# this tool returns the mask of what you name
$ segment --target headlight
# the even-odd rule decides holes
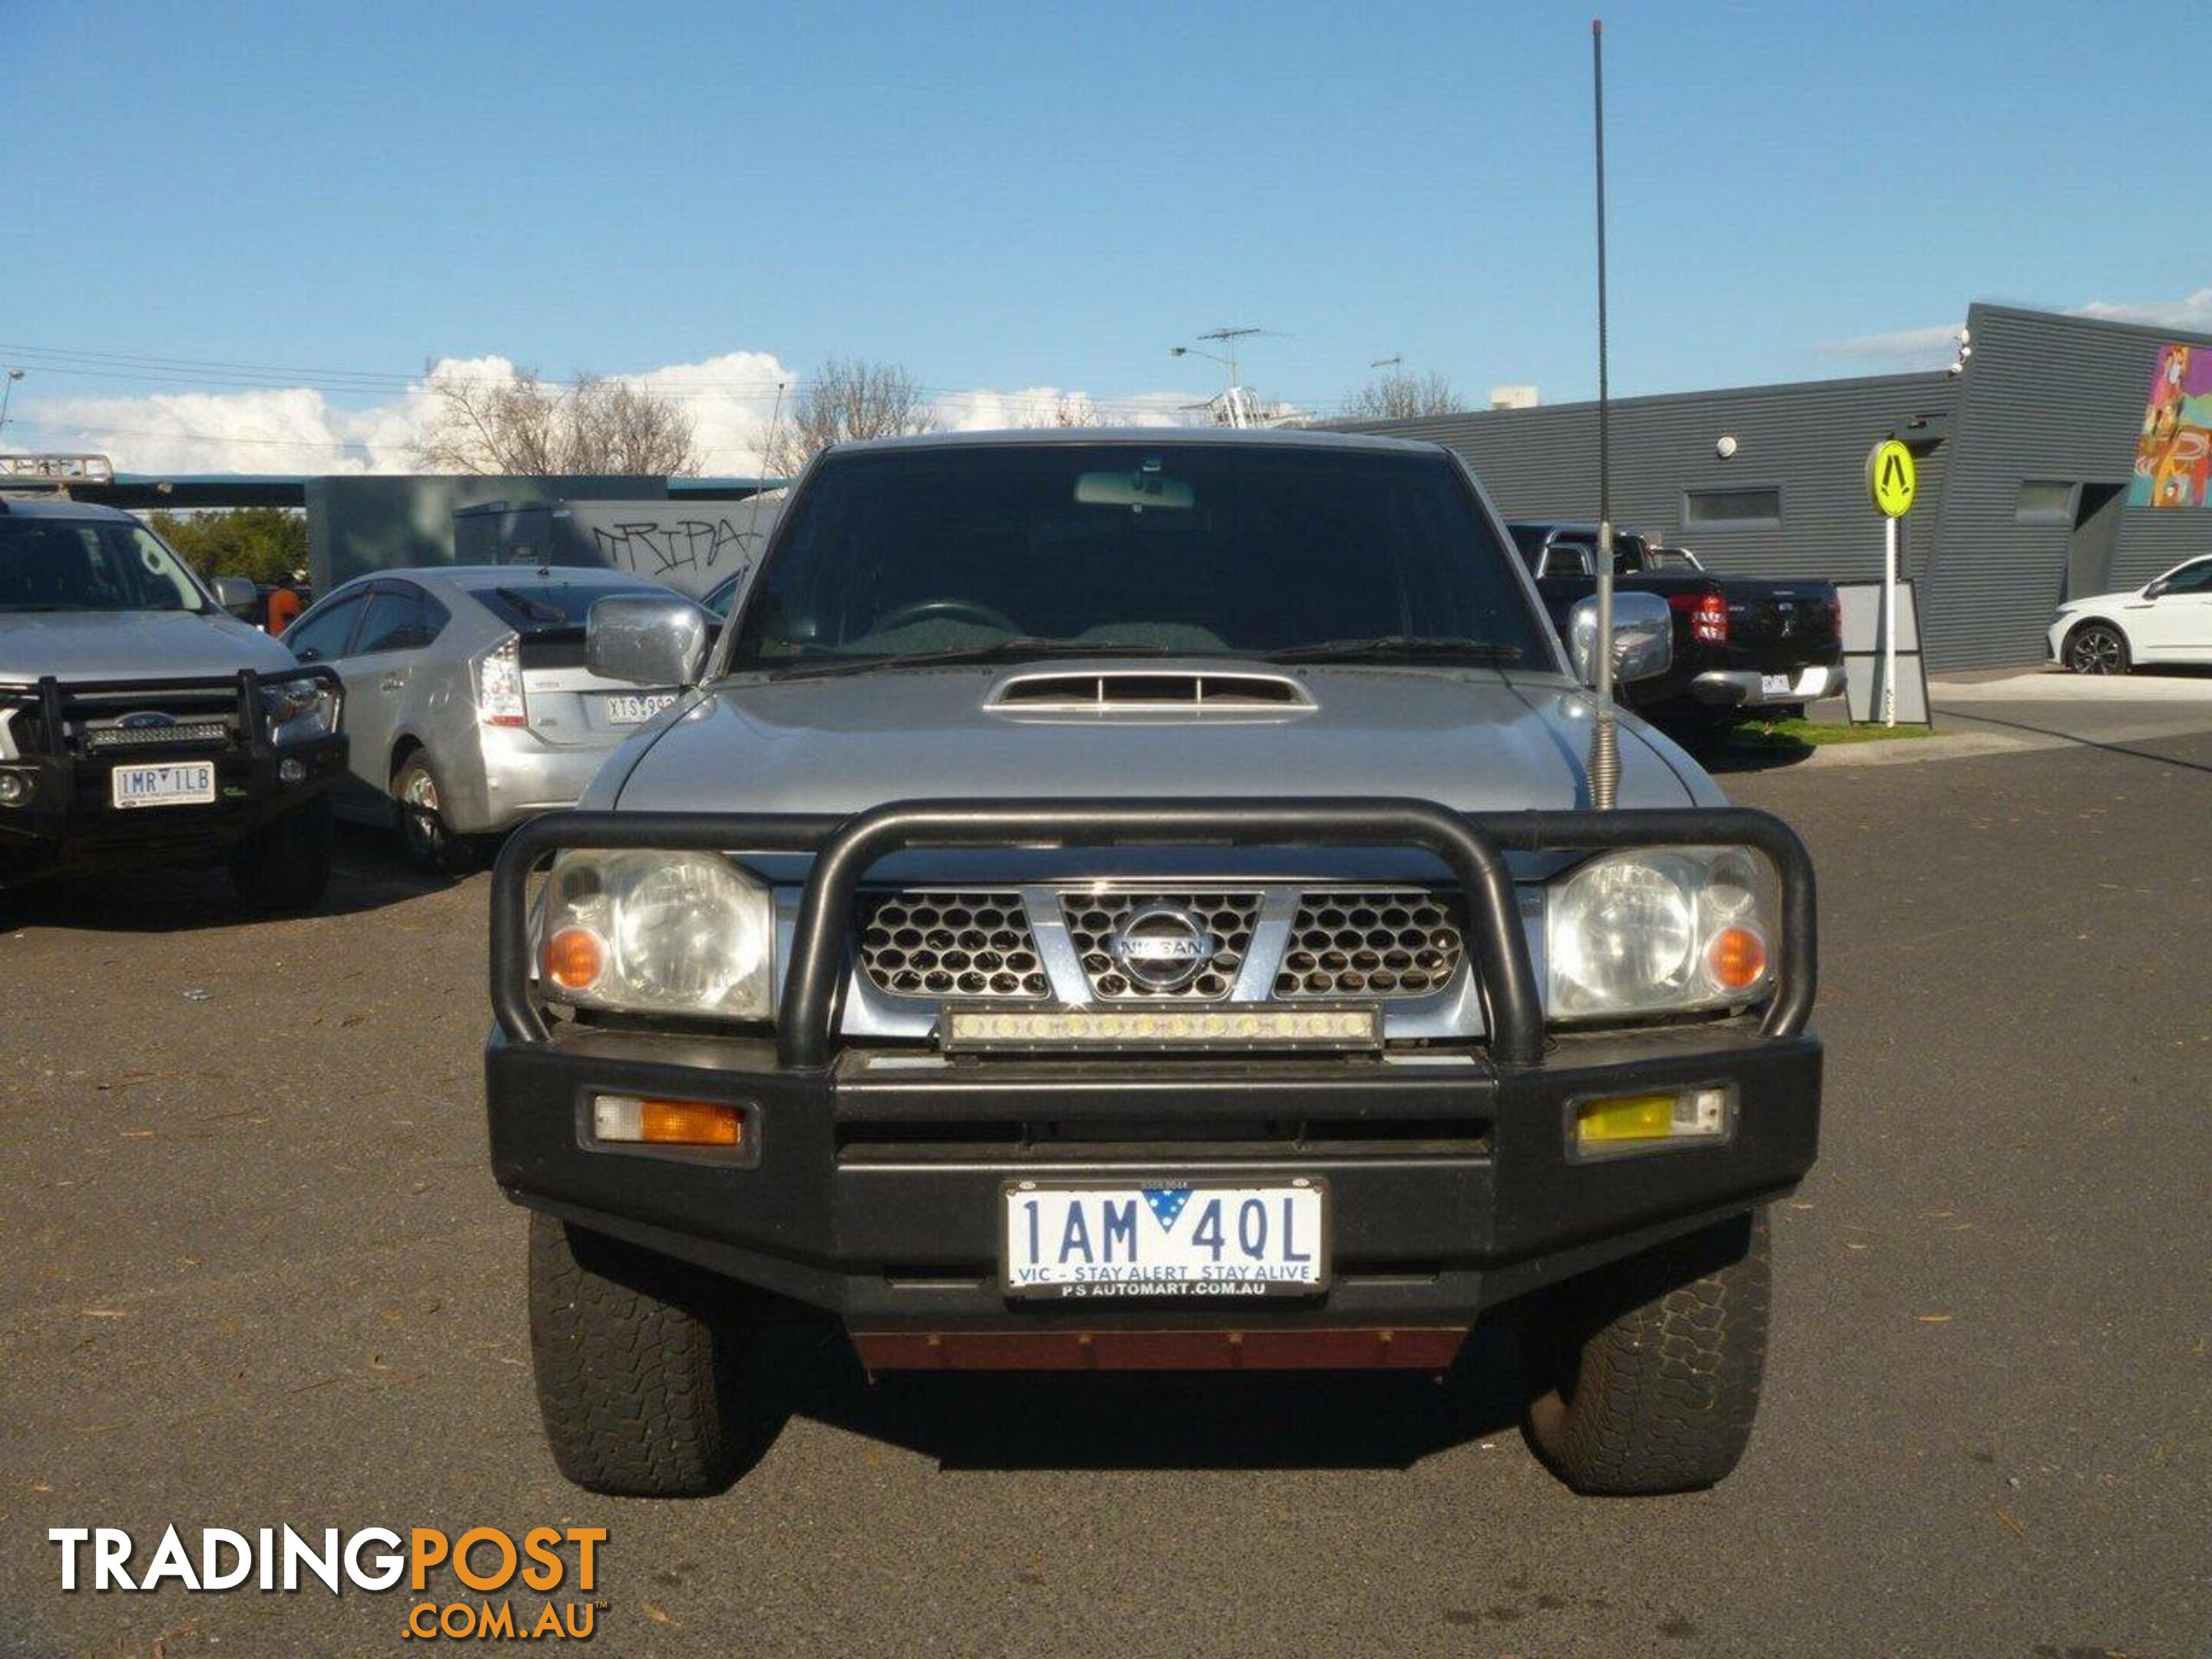
[[[542,930],[541,988],[549,1000],[576,1006],[758,1020],[770,1017],[774,913],[769,890],[718,855],[705,853],[571,852],[557,857],[547,881]]]
[[[296,679],[263,684],[262,705],[273,739],[279,743],[327,734],[337,728],[340,696],[336,687],[319,679]]]
[[[1597,857],[1553,884],[1547,905],[1547,1010],[1554,1020],[1590,1020],[1746,1005],[1757,1000],[1771,987],[1771,934],[1761,891],[1772,879],[1763,860],[1738,847],[1626,851]]]

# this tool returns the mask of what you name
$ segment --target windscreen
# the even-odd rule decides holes
[[[1460,646],[1475,660],[1551,665],[1540,626],[1477,500],[1446,457],[1316,447],[1163,443],[937,447],[831,457],[802,492],[747,602],[729,671],[888,660],[993,648],[1252,656],[1319,655],[1335,641]]]
[[[113,520],[0,517],[0,612],[132,611],[138,611],[203,612],[210,608],[198,586],[177,557],[160,539],[139,526]]]

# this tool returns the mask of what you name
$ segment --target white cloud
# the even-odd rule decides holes
[[[1927,326],[1816,343],[1813,349],[1821,356],[1878,362],[1899,367],[1940,368],[1947,366],[1955,357],[1960,323]]]
[[[1051,386],[1036,386],[1009,392],[981,389],[943,395],[933,405],[942,427],[950,431],[975,431],[1055,424],[1060,410],[1066,410],[1073,424],[1148,427],[1182,424],[1190,418],[1182,410],[1200,399],[1189,392],[1155,392],[1102,401],[1084,392]]]
[[[242,472],[360,471],[369,470],[367,453],[348,447],[338,426],[344,418],[316,389],[290,388],[219,393],[164,393],[137,397],[100,396],[16,400],[17,420],[9,421],[13,444],[49,451],[89,451],[106,453],[122,471],[149,472],[239,471]]]
[[[16,397],[8,435],[18,447],[103,453],[125,472],[366,473],[412,471],[411,447],[435,412],[434,379],[451,375],[505,380],[517,372],[511,359],[491,355],[440,361],[382,404],[337,404],[313,386],[114,396]],[[710,473],[743,475],[761,472],[781,385],[785,414],[802,378],[771,353],[735,350],[695,362],[668,365],[625,378],[679,401],[690,416],[705,468]],[[941,394],[933,405],[942,426],[957,431],[1048,422],[1060,405],[1087,409],[1106,425],[1170,425],[1189,418],[1181,410],[1198,399],[1187,392],[1152,392],[1109,400],[1058,386],[1036,386],[1010,392],[983,389]]]
[[[1960,325],[1939,325],[1816,343],[1814,351],[1823,356],[1876,362],[1901,368],[1947,367],[1954,357]],[[2199,332],[2212,331],[2212,286],[2180,299],[2132,302],[2094,301],[2071,309],[2067,315]]]
[[[2183,299],[2136,303],[2093,301],[2080,307],[2075,314],[2104,319],[2157,326],[2168,326],[2188,331],[2212,331],[2212,287],[2207,287]]]

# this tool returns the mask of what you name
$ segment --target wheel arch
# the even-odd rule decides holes
[[[2101,625],[2111,629],[2118,634],[2132,652],[2133,643],[2131,635],[2124,624],[2115,616],[2109,616],[2104,613],[2088,613],[2071,619],[2063,637],[2069,643],[2085,628],[2094,625]]]

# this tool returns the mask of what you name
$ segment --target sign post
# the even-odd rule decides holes
[[[1881,441],[1869,453],[1867,479],[1870,498],[1885,521],[1886,550],[1882,584],[1882,666],[1879,708],[1883,725],[1893,727],[1896,723],[1895,696],[1899,521],[1911,508],[1917,491],[1917,467],[1909,448],[1893,438]]]

